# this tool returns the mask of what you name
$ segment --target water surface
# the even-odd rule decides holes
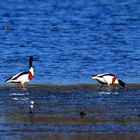
[[[0,139],[4,140],[15,139],[19,140],[32,139],[54,139],[67,140],[116,139],[125,140],[140,139],[140,90],[139,85],[130,87],[125,89],[119,87],[105,88],[100,89],[98,85],[93,86],[91,83],[96,83],[90,79],[92,74],[108,72],[113,73],[123,80],[127,83],[140,83],[140,54],[140,2],[137,0],[127,0],[123,1],[119,0],[83,0],[79,1],[69,0],[38,0],[9,0],[5,1],[1,1],[0,8],[0,85],[5,84],[5,79],[18,72],[28,69],[28,57],[33,54],[34,60],[33,64],[35,69],[35,75],[32,84],[38,83],[61,84],[59,85],[47,85],[41,86],[31,85],[27,86],[27,89],[22,91],[15,86],[11,87],[5,86],[0,86]],[[77,85],[74,83],[86,83],[83,85]],[[73,83],[74,86],[68,85]]]
[[[32,55],[36,58],[34,63],[35,71],[35,76],[32,82],[35,83],[92,83],[91,76],[92,74],[108,72],[114,73],[121,79],[129,83],[139,82],[140,72],[139,73],[140,65],[140,46],[139,48],[140,40],[140,27],[139,29],[140,21],[140,2],[137,0],[127,0],[123,1],[117,0],[111,1],[113,0],[84,0],[80,1],[68,0],[47,0],[36,0],[32,1],[28,0],[8,0],[6,1],[2,1],[0,7],[0,53],[1,51],[0,60],[0,83],[4,84],[5,79],[10,76],[28,68],[28,56]]]

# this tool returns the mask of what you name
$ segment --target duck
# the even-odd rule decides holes
[[[30,56],[29,59],[29,70],[27,71],[22,72],[18,73],[15,75],[7,79],[5,82],[12,83],[20,83],[20,87],[21,89],[25,87],[24,83],[25,84],[27,82],[31,81],[33,78],[34,74],[34,70],[32,64],[33,60],[33,56]]]
[[[96,80],[101,84],[102,84],[101,88],[102,87],[105,85],[109,85],[107,86],[110,87],[110,85],[115,84],[119,84],[121,87],[126,88],[127,88],[127,87],[126,83],[119,79],[113,74],[109,73],[104,73],[102,74],[92,75],[92,79],[95,80]]]

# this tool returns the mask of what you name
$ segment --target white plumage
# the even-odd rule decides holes
[[[106,84],[110,87],[111,84],[119,84],[123,87],[127,87],[125,83],[121,80],[117,79],[118,78],[114,75],[109,73],[104,73],[102,74],[93,75],[92,78],[92,79],[97,80],[100,84],[101,82],[102,86],[105,84]]]
[[[28,82],[32,80],[34,74],[34,70],[32,66],[33,57],[31,55],[29,58],[29,71],[21,72],[7,79],[6,82],[13,83],[20,83],[20,87],[23,88],[24,87],[24,83]]]

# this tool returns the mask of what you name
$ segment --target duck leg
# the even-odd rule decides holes
[[[104,84],[101,84],[100,88],[103,88],[104,86]]]
[[[23,89],[25,87],[24,84],[20,84],[19,88],[20,86],[20,89]]]
[[[110,88],[110,84],[108,84],[108,88]]]

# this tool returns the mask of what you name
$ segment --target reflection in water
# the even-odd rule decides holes
[[[102,90],[97,93],[101,95],[104,94],[119,94],[119,88],[104,88],[99,90]]]
[[[29,95],[29,93],[28,92],[22,93],[16,92],[18,93],[13,92],[8,95],[13,96],[22,96]]]
[[[31,98],[29,92],[26,92],[24,93],[23,89],[20,94],[20,92],[13,92],[9,94],[12,98],[13,100],[17,102],[17,104],[27,105],[27,108],[29,108],[29,113],[33,113],[34,103],[34,101],[29,98]]]
[[[11,135],[16,136],[20,134],[20,137],[29,136],[37,135],[39,137],[40,135],[44,136],[57,134],[60,135],[77,135],[77,136],[93,134],[97,135],[98,134],[128,134],[132,132],[140,132],[139,125],[140,119],[138,115],[140,106],[139,104],[140,100],[139,87],[126,90],[121,88],[101,89],[97,88],[89,89],[79,88],[72,87],[75,89],[71,89],[67,88],[65,90],[59,89],[53,89],[32,88],[27,92],[19,91],[15,89],[14,92],[8,89],[0,90],[0,135]]]
[[[101,94],[119,94],[119,92],[115,91],[117,92],[109,91],[102,91],[97,94],[103,95]]]
[[[13,97],[13,100],[15,100],[20,102],[25,101],[26,102],[30,99],[26,97]]]
[[[20,102],[28,102],[29,101],[29,97],[31,95],[27,92],[23,93],[24,92],[19,93],[21,92],[13,92],[9,94],[12,98],[12,99],[17,101]]]

